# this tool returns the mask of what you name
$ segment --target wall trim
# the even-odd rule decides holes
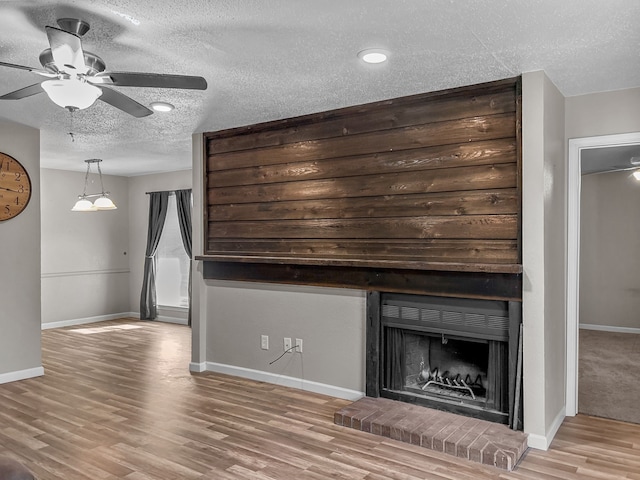
[[[528,446],[535,449],[547,451],[549,447],[563,422],[566,415],[565,407],[563,407],[552,423],[546,435],[541,435],[529,433],[528,436]]]
[[[156,319],[152,320],[154,321],[183,325],[188,325],[188,319],[179,318],[175,317],[171,317],[162,315],[158,315]]]
[[[364,392],[344,388],[303,379],[262,371],[230,365],[211,362],[206,362],[206,371],[220,373],[283,386],[289,387],[339,398],[354,401],[364,397]],[[201,368],[202,364],[191,363],[190,366],[191,371],[199,371],[193,368]]]
[[[600,331],[616,333],[623,333],[640,334],[640,328],[628,327],[624,327],[603,325],[589,324],[579,323],[579,329]]]
[[[23,380],[44,375],[44,368],[41,366],[38,367],[0,374],[0,384]]]
[[[106,270],[90,270],[74,271],[58,272],[42,273],[40,278],[52,278],[74,276],[101,275],[114,274],[126,274],[130,273],[130,269],[108,269]]]
[[[175,306],[159,305],[161,304],[157,305],[157,309],[169,312],[179,313],[183,313],[186,315],[188,312],[188,307]]]
[[[207,371],[207,363],[205,362],[198,363],[196,362],[190,362],[189,366],[189,370],[192,372],[197,373],[201,373]]]
[[[139,318],[139,314],[135,312],[123,312],[120,313],[96,316],[81,318],[52,322],[47,322],[42,324],[42,330],[65,327],[99,322],[104,321],[120,319],[130,317]]]

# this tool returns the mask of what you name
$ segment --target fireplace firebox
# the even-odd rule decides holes
[[[367,396],[380,396],[510,425],[517,428],[521,425],[521,396],[517,394],[521,388],[518,363],[520,319],[520,304],[515,302],[375,292],[369,295],[369,312],[376,312],[377,321],[370,318],[367,333]]]

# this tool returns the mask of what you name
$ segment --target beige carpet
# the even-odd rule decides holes
[[[602,332],[590,330],[579,330],[579,369],[578,412],[586,414],[640,424],[640,334]]]

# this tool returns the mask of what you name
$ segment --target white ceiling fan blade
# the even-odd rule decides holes
[[[57,68],[62,72],[73,73],[68,70],[75,70],[75,73],[84,74],[87,69],[84,59],[84,54],[81,43],[81,39],[76,35],[54,27],[46,26],[46,30],[49,41],[54,62]]]

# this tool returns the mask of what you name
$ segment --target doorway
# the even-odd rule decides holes
[[[567,416],[575,416],[578,412],[578,346],[579,324],[580,224],[580,208],[583,160],[584,154],[589,150],[604,148],[627,147],[633,145],[640,145],[640,132],[633,133],[573,139],[569,140],[567,199],[567,332],[567,371],[566,412]]]

